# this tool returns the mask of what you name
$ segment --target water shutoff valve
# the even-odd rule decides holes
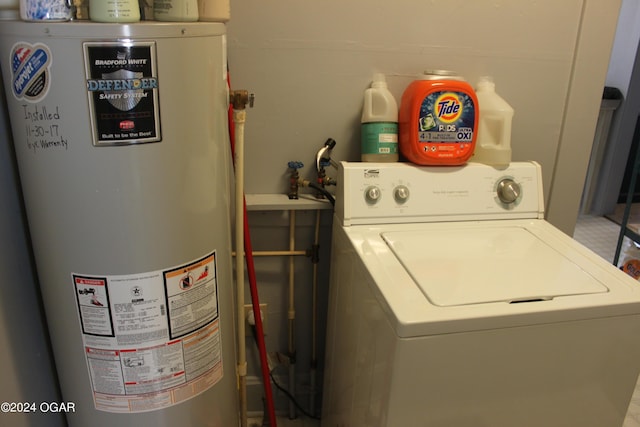
[[[288,161],[288,167],[291,171],[289,181],[289,190],[288,195],[289,199],[298,199],[298,192],[299,182],[300,176],[298,170],[302,168],[305,165],[299,161]]]

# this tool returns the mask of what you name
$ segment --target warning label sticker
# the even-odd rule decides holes
[[[222,378],[222,359],[217,290],[216,260],[214,252],[202,258],[186,264],[164,270],[131,275],[119,275],[107,276],[72,274],[86,357],[96,409],[111,412],[129,413],[156,410],[179,403],[205,391]]]
[[[170,335],[172,339],[189,333],[210,322],[218,316],[217,308],[218,304],[215,281],[210,280],[210,259],[206,258],[200,262],[192,265],[187,268],[179,268],[164,273],[164,279],[168,301],[170,325]],[[198,284],[197,290],[193,288]]]

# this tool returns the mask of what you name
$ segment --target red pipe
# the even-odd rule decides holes
[[[263,325],[260,310],[260,306],[252,248],[251,240],[249,234],[249,226],[247,217],[246,200],[244,200],[244,222],[246,262],[251,292],[252,306],[254,315],[260,358],[260,360],[268,412],[271,427],[277,427],[277,422],[276,418],[270,378],[270,373],[268,364]]]
[[[260,306],[255,269],[252,246],[248,221],[247,214],[246,200],[243,194],[243,217],[245,256],[250,287],[252,306],[255,322],[256,331],[265,396],[270,426],[277,427],[277,421],[276,417],[267,356],[262,319],[260,311]],[[229,128],[229,132],[232,156],[235,160],[235,128],[233,118],[233,107],[229,106],[228,114]],[[242,256],[242,254],[237,253],[236,256]],[[229,76],[228,83],[230,87]]]

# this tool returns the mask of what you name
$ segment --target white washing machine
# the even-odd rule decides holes
[[[421,167],[403,163],[342,163],[339,167],[339,182],[333,230],[332,266],[322,419],[323,427],[410,427],[414,426],[603,427],[621,426],[640,370],[640,284],[543,220],[543,197],[540,165],[522,161],[502,170],[474,163],[461,167]]]

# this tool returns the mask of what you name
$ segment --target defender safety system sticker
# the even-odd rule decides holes
[[[93,144],[97,146],[110,145],[123,145],[161,141],[157,71],[155,42],[151,41],[121,42],[84,42],[85,58],[86,85],[92,122]]]

